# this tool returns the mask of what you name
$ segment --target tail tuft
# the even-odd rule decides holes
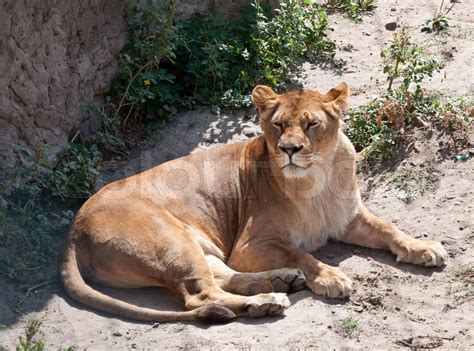
[[[196,319],[201,322],[209,324],[219,324],[226,323],[237,317],[231,310],[223,306],[214,304],[213,305],[209,305],[201,307],[195,310],[198,314]]]

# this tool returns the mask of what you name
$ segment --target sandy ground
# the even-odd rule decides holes
[[[393,172],[377,172],[373,176],[360,174],[362,194],[368,207],[379,215],[392,220],[403,230],[416,237],[442,241],[451,258],[443,269],[428,269],[397,263],[391,253],[335,243],[331,243],[314,254],[323,262],[340,267],[356,284],[350,301],[339,301],[317,297],[307,290],[289,296],[292,304],[283,317],[254,320],[240,319],[226,325],[210,326],[179,323],[147,324],[124,320],[96,312],[74,302],[58,286],[53,285],[32,291],[21,306],[16,303],[25,295],[5,281],[0,281],[0,322],[8,327],[0,335],[0,348],[13,349],[28,320],[34,318],[42,320],[41,336],[49,349],[72,346],[78,349],[99,350],[124,349],[263,349],[394,349],[414,345],[467,350],[474,349],[474,304],[464,295],[474,289],[473,277],[457,278],[455,272],[474,265],[473,160],[455,164],[452,159],[441,157],[439,140],[445,140],[438,133],[427,130],[420,133],[413,149],[403,164],[418,169],[425,168],[430,159],[434,160],[437,178],[430,190],[407,204],[400,199],[400,192],[393,184]],[[467,1],[457,4],[451,14],[451,27],[445,35],[421,34],[418,27],[426,19],[431,17],[439,5],[439,1],[379,1],[373,15],[365,17],[363,23],[355,24],[336,14],[331,16],[332,36],[338,43],[337,58],[347,63],[341,68],[304,66],[308,74],[303,83],[306,88],[325,90],[344,80],[353,88],[352,106],[357,106],[381,90],[386,82],[380,67],[380,51],[389,41],[393,33],[385,29],[385,23],[395,20],[400,24],[404,22],[412,28],[413,37],[430,52],[445,60],[447,66],[431,80],[430,88],[448,96],[473,96],[472,40],[474,25],[474,3]],[[245,140],[260,133],[253,112],[216,116],[206,110],[180,114],[157,135],[134,150],[127,161],[109,161],[102,175],[103,183],[132,174],[173,158],[220,144]],[[96,287],[113,296],[140,305],[166,310],[182,310],[182,304],[164,289],[146,289],[124,290]],[[344,328],[344,320],[349,317],[357,320],[357,327],[350,331]]]

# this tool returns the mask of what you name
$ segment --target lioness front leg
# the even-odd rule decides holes
[[[398,229],[391,223],[381,219],[370,212],[364,207],[356,218],[350,223],[340,240],[346,243],[373,248],[387,249],[396,255],[398,261],[427,266],[439,266],[443,265],[448,256],[442,245],[438,242],[417,240],[407,235]]]
[[[249,245],[244,248],[237,248],[227,262],[230,267],[241,272],[254,272],[267,271],[282,268],[295,268],[303,271],[306,278],[306,283],[307,287],[317,294],[327,296],[333,298],[343,298],[348,296],[352,289],[352,281],[338,268],[327,265],[321,262],[308,253],[287,248],[286,246],[275,244],[262,244],[260,245]],[[261,255],[264,251],[267,255]]]
[[[212,271],[215,281],[224,291],[236,294],[249,296],[264,293],[279,292],[290,293],[305,289],[305,276],[301,270],[289,268],[284,268],[260,272],[237,272],[226,265],[223,261],[216,257],[211,255],[207,255],[206,259]]]

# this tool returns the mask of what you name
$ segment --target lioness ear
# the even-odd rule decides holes
[[[261,85],[257,85],[252,92],[252,99],[257,110],[261,113],[266,110],[274,108],[278,103],[278,95],[271,88]]]
[[[330,90],[330,91],[326,93],[321,96],[322,101],[328,103],[332,103],[340,113],[342,111],[346,108],[349,94],[349,89],[347,84],[344,82],[338,85]]]

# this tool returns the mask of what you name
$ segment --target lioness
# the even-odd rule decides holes
[[[129,318],[147,321],[184,320],[226,321],[237,316],[258,317],[281,314],[290,303],[285,293],[302,289],[305,285],[315,293],[335,298],[348,297],[352,286],[351,280],[339,269],[320,262],[309,253],[324,245],[329,238],[352,244],[389,250],[397,256],[397,260],[427,266],[441,266],[448,255],[439,242],[416,240],[368,211],[361,202],[355,174],[355,148],[340,129],[341,117],[348,98],[348,86],[343,83],[324,94],[312,91],[292,91],[279,95],[266,86],[257,86],[251,95],[260,116],[264,135],[243,143],[220,147],[167,162],[135,176],[107,185],[85,203],[78,213],[70,231],[60,269],[60,273],[66,290],[76,300],[96,309]],[[85,283],[82,276],[109,286],[126,287],[164,286],[178,294],[184,301],[187,312],[167,312],[135,306],[100,293]]]

